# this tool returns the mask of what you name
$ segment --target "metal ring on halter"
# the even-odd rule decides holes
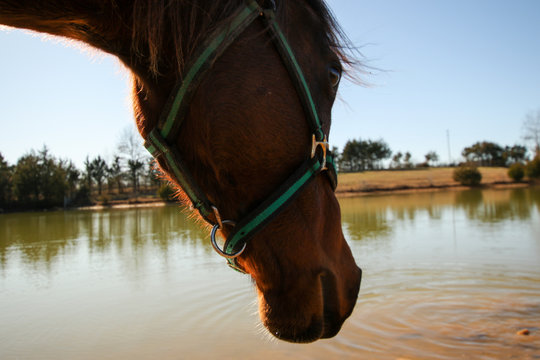
[[[216,241],[216,235],[217,231],[221,229],[220,225],[218,224],[217,224],[213,226],[211,233],[211,243],[215,251],[220,255],[228,259],[233,259],[241,255],[245,249],[247,244],[245,242],[243,245],[242,249],[237,252],[233,254],[229,254],[220,249]],[[221,222],[223,223],[221,224],[228,224],[235,225],[237,224],[233,221],[229,220],[225,220]]]

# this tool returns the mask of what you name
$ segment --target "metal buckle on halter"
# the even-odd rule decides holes
[[[235,227],[236,223],[231,220],[222,220],[218,209],[214,205],[212,207],[216,221],[216,223],[213,227],[211,233],[211,243],[215,251],[220,255],[228,259],[233,259],[241,255],[243,251],[244,251],[246,247],[246,243],[244,243],[242,249],[237,252],[233,254],[229,254],[222,250],[218,245],[216,239],[216,235],[217,231],[223,229],[224,224],[229,224]]]
[[[311,159],[315,156],[317,148],[320,146],[323,152],[323,162],[322,166],[321,171],[328,170],[326,163],[326,158],[327,152],[329,148],[329,143],[328,143],[326,135],[324,137],[323,141],[317,141],[314,133],[312,136],[312,142]]]
[[[222,250],[218,245],[216,239],[216,235],[217,231],[222,229],[223,224],[229,224],[235,226],[236,224],[234,221],[230,220],[225,220],[221,221],[221,226],[218,224],[214,225],[211,231],[211,243],[214,249],[218,254],[227,259],[232,259],[236,258],[242,254],[246,247],[247,243],[245,241],[242,248],[237,252],[233,254],[229,254]]]

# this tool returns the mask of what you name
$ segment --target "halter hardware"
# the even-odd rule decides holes
[[[211,231],[211,243],[214,249],[218,254],[227,259],[233,259],[241,255],[245,249],[248,243],[244,243],[243,247],[240,250],[233,254],[230,254],[224,251],[219,247],[217,243],[216,238],[217,231],[222,230],[223,228],[223,224],[229,224],[234,226],[237,224],[233,221],[227,220],[225,220],[220,224],[218,224],[214,225]]]
[[[329,143],[328,143],[326,135],[325,136],[323,140],[324,141],[317,141],[314,133],[312,136],[312,140],[311,159],[315,156],[317,148],[319,147],[322,149],[323,155],[323,159],[322,163],[324,164],[322,168],[321,167],[321,171],[328,170],[328,168],[326,164],[326,161],[327,151],[329,151]]]
[[[297,197],[304,187],[325,169],[333,189],[337,187],[337,177],[333,159],[326,136],[321,125],[316,107],[306,80],[293,52],[275,19],[276,4],[274,0],[264,0],[261,6],[256,0],[245,0],[245,6],[237,11],[230,22],[217,29],[200,47],[179,83],[172,92],[158,124],[145,138],[145,146],[163,168],[172,173],[192,203],[193,208],[197,209],[203,218],[213,226],[210,236],[212,245],[218,254],[226,258],[229,266],[243,273],[234,260],[243,253],[249,239],[271,221]],[[312,133],[311,155],[286,180],[252,211],[244,215],[240,221],[223,220],[216,206],[211,203],[196,183],[181,157],[174,144],[189,107],[190,101],[204,76],[212,67],[215,62],[235,39],[256,19],[262,19],[283,62],[295,87]],[[222,230],[225,224],[234,226],[228,236],[222,249],[216,244],[216,232]],[[322,159],[315,155],[318,147],[322,148]]]

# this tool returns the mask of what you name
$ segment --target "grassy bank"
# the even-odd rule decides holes
[[[367,194],[375,192],[402,191],[460,187],[460,184],[454,181],[452,177],[454,168],[429,168],[418,170],[389,170],[339,174],[339,184],[336,193],[342,196]],[[479,167],[482,177],[481,186],[498,186],[503,185],[514,186],[514,184],[507,174],[508,169],[501,167]]]
[[[428,191],[438,189],[461,189],[467,188],[454,181],[452,177],[454,168],[428,168],[416,170],[391,170],[371,171],[352,173],[340,173],[338,177],[339,184],[336,193],[339,197],[355,196],[391,192]],[[479,167],[482,177],[481,187],[492,187],[527,186],[527,183],[514,183],[507,175],[508,168]],[[165,204],[157,195],[151,194],[140,196],[135,200],[111,200],[106,202],[98,201],[95,205],[82,208],[86,209],[101,209],[115,207],[161,206]]]

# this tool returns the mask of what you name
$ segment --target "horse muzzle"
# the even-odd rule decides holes
[[[335,275],[328,271],[322,271],[317,277],[316,292],[310,291],[304,291],[288,296],[277,296],[273,294],[260,294],[260,307],[261,319],[271,334],[279,339],[295,343],[309,343],[321,339],[335,337],[339,332],[344,322],[351,314],[356,303],[360,287],[362,272],[358,267],[353,279],[347,282],[345,288],[340,288]],[[290,297],[289,301],[285,297]]]

